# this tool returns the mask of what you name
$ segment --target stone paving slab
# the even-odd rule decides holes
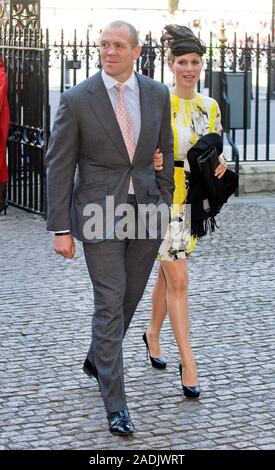
[[[232,198],[217,218],[219,228],[213,236],[200,241],[190,261],[190,312],[193,349],[196,355],[202,390],[201,398],[197,401],[187,400],[182,396],[176,344],[167,319],[162,332],[162,346],[168,361],[167,369],[163,371],[153,369],[147,361],[142,335],[150,315],[151,302],[150,297],[156,274],[156,264],[124,343],[125,378],[129,407],[136,429],[134,436],[127,439],[111,435],[107,429],[103,404],[95,381],[88,379],[80,369],[89,345],[92,305],[92,293],[81,246],[77,246],[76,260],[63,260],[51,251],[51,235],[45,231],[45,223],[41,217],[10,207],[7,216],[0,215],[0,309],[1,313],[0,346],[0,449],[130,449],[134,450],[243,449],[275,449],[275,417],[274,394],[275,389],[274,326],[275,301],[274,294],[275,262],[275,193],[266,195]]]

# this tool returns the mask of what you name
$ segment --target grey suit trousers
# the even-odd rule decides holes
[[[87,356],[89,360],[96,368],[98,372],[98,381],[107,413],[123,410],[127,407],[124,386],[124,376],[122,342],[131,320],[144,291],[160,245],[162,240],[152,239],[141,240],[137,239],[108,239],[99,243],[83,243],[85,256],[88,269],[93,286],[94,296],[94,313],[92,321],[92,341]]]

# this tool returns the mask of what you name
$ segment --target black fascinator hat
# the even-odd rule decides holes
[[[163,34],[161,38],[161,43],[169,47],[173,55],[178,56],[183,55],[189,53],[197,53],[201,56],[206,52],[206,48],[203,42],[195,36],[191,29],[185,26],[175,25],[170,24],[164,27],[165,32]]]

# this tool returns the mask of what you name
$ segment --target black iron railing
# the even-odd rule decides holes
[[[275,126],[275,88],[275,77],[274,56],[275,52],[272,48],[270,38],[264,43],[260,43],[259,35],[255,38],[252,45],[250,38],[246,36],[245,41],[240,45],[235,34],[234,41],[230,44],[221,45],[211,32],[207,45],[207,53],[204,59],[204,68],[201,79],[198,85],[198,91],[211,96],[215,95],[213,87],[213,75],[216,71],[235,72],[244,74],[244,87],[248,87],[251,74],[252,88],[250,97],[243,93],[244,118],[243,129],[231,131],[231,139],[240,147],[240,157],[241,161],[275,160],[275,133],[270,132]],[[61,30],[60,40],[50,46],[50,80],[51,88],[56,92],[61,92],[93,74],[100,69],[99,46],[90,40],[88,31],[84,39],[79,40],[75,31],[72,40],[68,41],[64,39],[64,34]],[[147,74],[164,83],[171,85],[173,80],[172,75],[167,65],[167,50],[160,44],[154,44],[149,33],[149,41],[146,46],[148,51],[148,61],[149,69]],[[251,127],[247,119],[246,112],[248,103],[251,107]],[[136,63],[136,70],[142,73],[140,58]]]
[[[48,32],[0,29],[0,53],[6,64],[9,80],[9,99],[11,115],[11,125],[8,143],[8,152],[10,179],[8,189],[8,198],[11,203],[28,210],[44,214],[46,211],[44,159],[48,141],[50,126],[59,102],[59,95],[67,88],[73,86],[97,72],[101,68],[98,44],[90,40],[89,30],[84,39],[79,39],[76,30],[71,40],[65,40],[63,30],[60,34],[60,39],[49,46]],[[240,106],[243,110],[243,121],[241,127],[228,129],[228,122],[224,122],[227,136],[231,146],[238,145],[240,162],[259,161],[275,161],[275,120],[275,51],[269,38],[265,43],[261,43],[258,35],[253,42],[247,37],[241,45],[236,36],[231,44],[225,41],[221,44],[211,32],[207,46],[207,53],[204,60],[204,68],[198,86],[198,91],[218,98],[223,113],[223,120],[227,119],[229,101],[226,80],[227,74],[242,75],[243,91],[240,100]],[[167,64],[167,51],[162,44],[153,43],[150,32],[146,46],[149,67],[146,74],[170,86],[174,80]],[[140,58],[135,67],[138,72],[142,74]],[[227,155],[231,154],[233,161],[236,157],[230,146]],[[49,90],[51,98],[52,116],[49,104]],[[217,76],[220,72],[221,80],[217,86]]]
[[[0,53],[5,62],[8,76],[9,88],[8,87],[10,112],[10,130],[8,140],[8,166],[9,170],[8,199],[10,203],[29,211],[45,214],[46,210],[44,157],[47,147],[50,123],[49,118],[50,114],[49,103],[48,73],[49,63],[49,49],[40,31],[2,30],[0,34]]]

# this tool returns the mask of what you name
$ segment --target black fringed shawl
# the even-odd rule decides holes
[[[201,169],[198,162],[198,158],[211,148],[216,151],[216,158],[223,152],[223,142],[221,136],[216,133],[209,133],[199,139],[195,145],[188,151],[187,156],[190,167],[190,184],[187,199],[187,203],[191,204],[191,234],[199,237],[203,237],[209,232],[214,232],[217,225],[214,217],[220,212],[223,204],[227,202],[228,198],[234,193],[238,186],[238,175],[231,170],[227,170],[222,178],[218,182],[214,172],[203,174],[205,170]],[[205,184],[206,178],[213,178],[212,181],[208,181],[209,184]],[[205,208],[203,201],[208,200],[208,207]]]

